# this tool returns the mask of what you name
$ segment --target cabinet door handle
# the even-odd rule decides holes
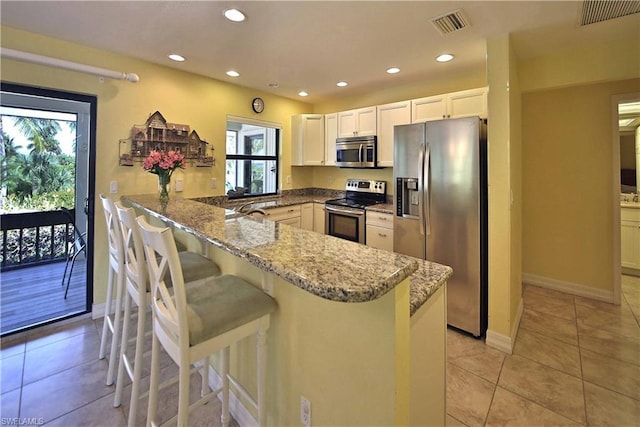
[[[388,219],[385,217],[378,217],[378,219],[385,221]]]
[[[383,233],[379,233],[377,234],[381,237],[387,237],[387,235]]]

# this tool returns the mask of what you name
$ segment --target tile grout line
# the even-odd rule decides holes
[[[578,344],[578,353],[579,357],[580,369],[582,393],[584,408],[585,425],[589,425],[589,420],[587,406],[588,406],[586,397],[585,388],[585,384],[583,367],[582,358],[582,350],[579,330],[578,321],[578,315],[576,306],[575,297],[573,299],[573,305],[575,317],[575,322],[576,332]]]
[[[500,379],[506,358],[507,357],[511,355],[505,355],[505,356],[502,360],[498,376],[494,385],[493,393],[492,394],[488,409],[483,422],[483,426],[486,426],[487,420],[488,422],[489,415],[495,399],[495,394],[497,390],[499,381]]]

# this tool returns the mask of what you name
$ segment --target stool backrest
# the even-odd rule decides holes
[[[136,218],[135,209],[125,206],[118,200],[115,205],[122,233],[125,264],[125,270],[127,279],[135,288],[138,294],[143,296],[149,291],[147,279],[148,275],[143,245],[139,227]]]
[[[176,246],[171,229],[153,226],[141,215],[137,220],[141,233],[147,263],[149,279],[152,295],[152,300],[151,304],[155,319],[166,332],[183,348],[187,348],[189,341],[186,295],[182,271]],[[169,291],[169,287],[164,279],[168,269],[173,289],[173,296]]]
[[[106,223],[109,248],[109,260],[114,269],[119,270],[124,263],[124,253],[122,239],[122,233],[120,227],[119,220],[117,219],[115,206],[112,199],[101,194],[99,196],[102,202]]]

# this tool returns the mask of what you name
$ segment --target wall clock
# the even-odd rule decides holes
[[[258,97],[253,99],[252,104],[252,108],[255,113],[260,113],[264,111],[264,102],[262,98]]]

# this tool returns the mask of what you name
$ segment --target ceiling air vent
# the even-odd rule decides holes
[[[431,21],[438,31],[443,35],[447,34],[466,28],[470,26],[468,21],[460,9],[453,12],[448,13],[434,18]]]
[[[611,1],[597,0],[585,0],[583,3],[580,16],[580,25],[583,26],[595,23],[613,19],[633,14],[640,13],[640,1],[619,1],[615,0]]]

